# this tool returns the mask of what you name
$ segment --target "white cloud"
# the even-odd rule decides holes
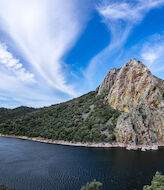
[[[149,68],[153,73],[164,72],[164,35],[154,35],[149,38],[146,43],[143,44],[140,55],[141,59]]]
[[[55,93],[51,93],[50,95],[50,90],[45,87],[42,87],[42,88],[35,83],[34,82],[30,83],[28,81],[28,83],[23,80],[22,80],[5,67],[3,66],[5,65],[0,64],[0,107],[4,106],[7,107],[14,107],[22,105],[38,107],[43,106],[54,104],[65,100],[62,98],[58,98]]]
[[[108,62],[114,53],[119,52],[127,40],[128,37],[134,25],[139,24],[143,19],[147,12],[154,8],[156,8],[160,7],[164,5],[164,0],[155,0],[157,1],[151,0],[142,0],[130,1],[126,0],[122,1],[110,1],[104,0],[97,8],[97,9],[99,13],[102,17],[103,18],[103,22],[107,25],[110,33],[111,39],[109,45],[91,60],[91,61],[85,72],[85,76],[91,84],[92,86],[92,81],[97,78],[97,73],[99,70],[103,70],[103,67],[106,67],[109,62]],[[155,59],[155,56],[151,55],[153,57],[150,57]]]
[[[145,52],[145,49],[141,56],[141,58],[145,61],[143,62],[148,62],[149,64],[147,65],[151,66],[152,64],[152,62],[153,64],[155,60],[156,61],[158,59],[159,55],[159,53],[153,51],[154,47],[153,49],[146,50]]]
[[[35,71],[35,74],[39,74],[49,85],[58,90],[68,94],[72,96],[76,96],[77,94],[72,85],[68,85],[65,71],[63,71],[62,62],[62,58],[65,53],[73,46],[81,31],[86,20],[85,16],[81,17],[82,11],[83,8],[79,9],[78,5],[79,5],[78,1],[72,0],[53,0],[30,0],[26,1],[18,0],[0,0],[0,5],[1,9],[0,14],[0,23],[3,30],[9,34],[15,42],[17,48],[22,52],[29,63]]]
[[[99,13],[105,17],[107,19],[117,20],[118,19],[125,20],[129,20],[127,21],[133,22],[137,20],[141,17],[140,12],[139,13],[138,8],[134,9],[131,4],[124,2],[122,3],[115,3],[103,6],[98,7],[98,9]]]
[[[7,46],[4,44],[0,43],[0,64],[1,64],[14,74],[17,78],[18,79],[24,82],[31,83],[31,82],[35,82],[34,75],[34,74],[27,71],[23,66],[18,59],[15,59],[11,53],[7,50]]]
[[[0,43],[0,106],[14,107],[20,105],[24,105],[38,107],[57,103],[78,95],[78,93],[74,89],[74,85],[69,83],[69,73],[66,66],[62,59],[65,54],[72,48],[85,27],[89,18],[90,10],[88,7],[92,2],[81,1],[73,0],[30,0],[26,1],[20,0],[0,0],[0,5],[1,9],[0,14],[0,31],[6,34],[7,38],[3,38],[3,35],[0,36],[0,41],[5,42],[6,45]],[[15,51],[17,56],[14,55]]]
[[[99,8],[98,6],[98,11],[99,11],[101,15],[103,15],[105,19],[116,20],[120,19],[121,20],[125,20],[130,22],[133,23],[141,20],[147,11],[151,10],[150,9],[158,7],[164,4],[164,0],[155,0],[157,1],[151,0],[146,0],[148,1],[142,0],[134,1],[130,1],[132,2],[124,1],[115,3],[111,3],[103,5],[103,3]]]

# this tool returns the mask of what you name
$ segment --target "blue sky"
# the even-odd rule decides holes
[[[95,89],[102,81],[107,72],[113,67],[118,68],[125,64],[129,59],[134,58],[140,60],[147,65],[153,74],[164,79],[164,0],[59,0],[0,0],[0,103],[0,107],[16,107],[22,105],[37,107],[46,106],[68,100]]]

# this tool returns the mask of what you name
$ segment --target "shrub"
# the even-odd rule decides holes
[[[81,189],[82,190],[102,190],[102,188],[103,184],[95,180],[90,183],[87,183],[85,187],[84,185]]]
[[[10,188],[9,187],[4,185],[0,185],[0,190],[15,190]]]
[[[163,190],[164,188],[164,175],[163,175],[159,172],[157,171],[154,177],[153,178],[153,179],[150,186],[148,185],[144,186],[143,189],[144,190]]]

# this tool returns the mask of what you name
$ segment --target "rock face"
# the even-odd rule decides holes
[[[107,92],[111,89],[115,82],[118,71],[118,70],[114,68],[110,70],[105,77],[103,82],[100,86],[98,90],[98,95],[100,95]]]
[[[109,71],[101,85],[99,87],[98,91],[98,95],[105,94],[105,97],[113,108],[120,110],[122,113],[120,117],[118,118],[116,127],[115,132],[117,142],[125,143],[130,144],[136,145],[143,144],[149,145],[157,143],[164,143],[164,81],[152,75],[146,66],[139,61],[134,60],[136,59],[130,59],[120,70],[114,69]]]

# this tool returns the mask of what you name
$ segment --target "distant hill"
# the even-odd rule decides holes
[[[128,62],[120,69],[113,69],[109,71],[101,85],[94,91],[77,98],[70,101],[48,107],[37,109],[22,107],[14,109],[10,109],[0,108],[0,133],[32,137],[41,137],[56,140],[61,140],[79,142],[118,142],[136,145],[142,144],[163,143],[164,141],[164,81],[152,75],[145,65],[133,59]]]
[[[4,123],[6,121],[10,119],[14,119],[21,116],[25,116],[26,114],[36,110],[36,109],[23,106],[13,109],[1,108],[0,109],[0,123]]]

